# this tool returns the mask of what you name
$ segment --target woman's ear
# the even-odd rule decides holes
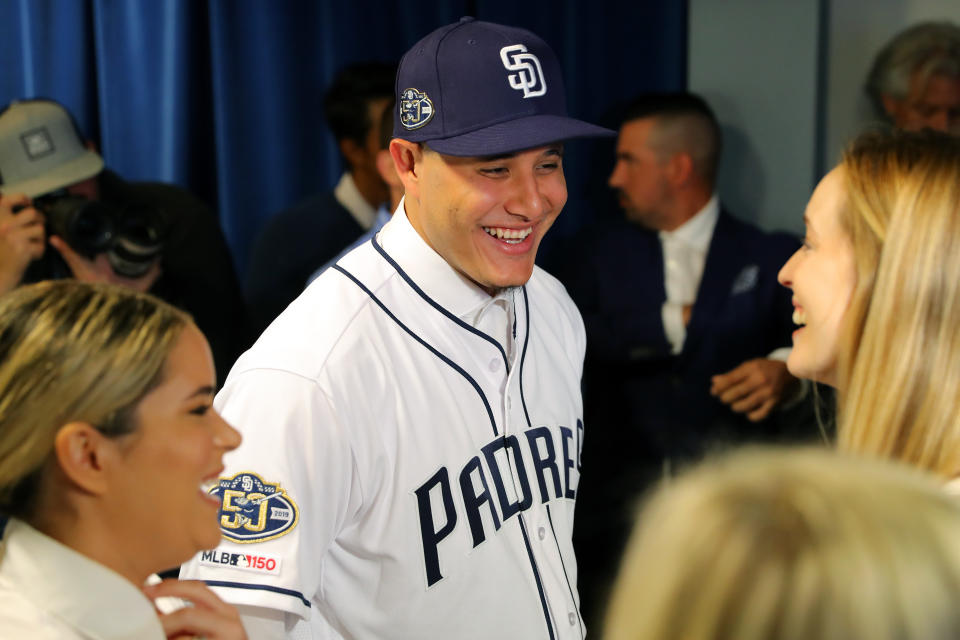
[[[103,495],[109,486],[107,472],[110,460],[116,456],[114,443],[89,423],[83,422],[71,422],[60,428],[55,437],[54,446],[54,454],[61,471],[78,489],[94,495]]]

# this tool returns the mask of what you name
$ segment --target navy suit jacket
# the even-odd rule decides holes
[[[598,234],[568,284],[583,315],[588,337],[584,386],[586,423],[591,427],[592,442],[585,442],[584,456],[602,464],[607,454],[630,455],[658,469],[664,459],[679,460],[696,457],[714,443],[767,438],[777,427],[771,423],[754,425],[709,395],[711,376],[727,372],[747,360],[767,356],[773,349],[791,345],[792,321],[791,292],[777,283],[777,272],[799,245],[797,239],[785,233],[766,233],[721,211],[710,243],[702,277],[681,353],[673,356],[662,325],[661,308],[666,299],[662,250],[657,233],[626,222],[615,225]]]
[[[641,492],[662,476],[666,462],[675,465],[696,459],[712,447],[747,441],[783,439],[785,428],[810,427],[803,418],[779,411],[759,425],[751,423],[709,395],[711,376],[729,371],[749,359],[764,357],[777,348],[791,345],[791,292],[777,283],[777,272],[800,243],[788,234],[768,234],[721,211],[710,243],[702,277],[681,354],[673,355],[662,325],[661,309],[666,298],[662,249],[657,233],[624,221],[606,227],[580,248],[584,259],[567,263],[577,271],[564,278],[583,315],[587,334],[587,354],[584,372],[584,418],[586,433],[582,455],[584,471],[578,490],[574,545],[578,560],[581,605],[595,614],[611,581],[633,521],[636,501]]]
[[[334,257],[365,231],[345,207],[336,200],[332,191],[310,197],[271,218],[256,240],[251,256],[244,285],[244,291],[251,317],[254,332],[258,335],[303,291],[310,275]]]

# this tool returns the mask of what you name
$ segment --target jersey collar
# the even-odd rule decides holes
[[[452,267],[426,243],[412,226],[406,215],[402,199],[390,222],[382,229],[377,238],[382,247],[428,296],[457,317],[464,318],[491,302],[491,296]]]

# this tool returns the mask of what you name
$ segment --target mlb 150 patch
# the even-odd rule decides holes
[[[280,575],[281,558],[274,556],[270,556],[242,553],[235,553],[216,549],[202,552],[200,557],[199,564],[217,568],[232,568],[247,571],[275,575]]]
[[[220,526],[223,538],[239,543],[256,543],[274,539],[289,533],[297,524],[299,515],[298,507],[289,495],[280,487],[279,483],[270,483],[263,480],[258,474],[250,472],[240,472],[229,478],[221,478],[216,486],[209,493],[220,498]]]

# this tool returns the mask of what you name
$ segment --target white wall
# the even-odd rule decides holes
[[[702,94],[714,109],[724,129],[725,148],[720,171],[719,190],[722,199],[736,215],[768,229],[802,230],[802,212],[815,180],[815,161],[818,37],[821,4],[816,0],[689,0],[689,36],[688,83],[690,90]]]
[[[862,90],[865,77],[876,51],[897,32],[918,21],[944,18],[960,24],[960,0],[689,0],[689,36],[688,83],[691,90],[702,94],[713,106],[724,128],[726,142],[719,187],[722,198],[735,213],[768,229],[786,229],[802,233],[802,211],[813,188],[823,173],[835,164],[845,143],[874,118]]]
[[[863,85],[875,54],[884,44],[905,27],[920,21],[935,19],[946,19],[960,24],[960,0],[873,0],[868,4],[860,0],[833,0],[830,4],[827,97],[823,166],[829,168],[836,163],[846,142],[874,119],[873,111],[863,91]],[[869,5],[869,11],[863,9]]]

